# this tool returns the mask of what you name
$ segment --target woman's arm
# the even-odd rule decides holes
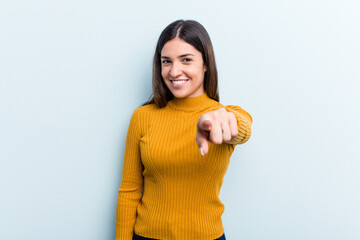
[[[136,218],[136,209],[142,196],[143,186],[143,166],[141,161],[139,144],[141,137],[141,121],[139,109],[136,109],[133,114],[130,122],[127,134],[123,166],[121,185],[119,190],[116,219],[116,240],[131,240],[133,236],[134,225]]]

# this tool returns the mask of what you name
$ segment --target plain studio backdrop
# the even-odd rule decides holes
[[[360,240],[360,156],[359,152],[360,118],[360,4],[358,0],[246,1],[152,1],[78,0],[52,1],[40,0],[24,1],[1,0],[0,8],[0,240],[113,240],[115,235],[115,219],[118,190],[120,185],[126,133],[132,111],[147,100],[151,93],[151,61],[160,32],[170,23],[178,19],[195,19],[205,26],[213,41],[219,73],[220,99],[223,104],[240,105],[253,116],[253,135],[246,144],[237,146],[226,174],[220,196],[225,206],[223,221],[227,238],[231,240]]]

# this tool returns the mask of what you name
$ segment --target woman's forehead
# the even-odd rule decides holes
[[[198,56],[200,54],[201,56],[201,53],[194,47],[190,44],[181,39],[177,38],[176,38],[166,42],[161,51],[161,57],[170,57],[172,58],[183,57],[186,55]]]

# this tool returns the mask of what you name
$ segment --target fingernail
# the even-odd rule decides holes
[[[204,156],[202,147],[200,147],[200,152],[202,156]]]

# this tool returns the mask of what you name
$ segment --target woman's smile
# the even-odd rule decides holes
[[[171,82],[173,87],[178,88],[180,88],[186,84],[189,80],[187,79],[174,79],[169,81]]]

